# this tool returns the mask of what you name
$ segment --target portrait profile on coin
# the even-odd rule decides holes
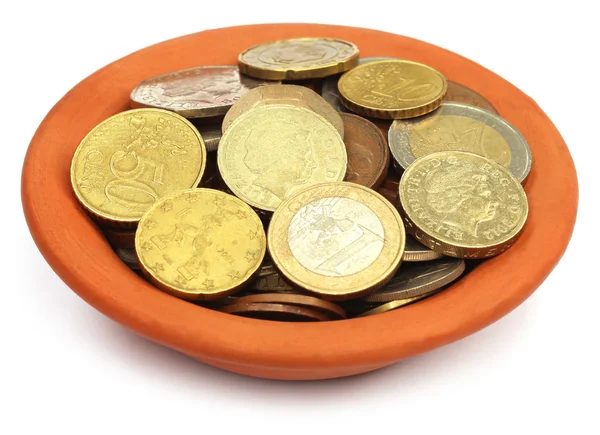
[[[313,153],[312,132],[306,129],[299,123],[288,124],[284,127],[278,123],[264,123],[251,132],[244,143],[246,154],[243,161],[249,171],[257,176],[253,184],[266,190],[282,200],[291,187],[307,183],[317,166]],[[264,152],[270,148],[272,152]]]
[[[281,64],[312,64],[334,57],[338,51],[334,48],[324,44],[315,44],[311,42],[309,43],[300,43],[284,45],[277,45],[262,52],[259,57],[259,60],[266,63]]]
[[[478,226],[482,223],[494,219],[497,209],[500,204],[499,199],[494,197],[488,181],[488,176],[480,171],[474,166],[466,170],[462,176],[458,177],[452,168],[444,167],[432,170],[424,179],[424,187],[427,203],[441,218],[441,222],[454,227],[469,234],[474,237],[478,237]]]
[[[164,82],[161,87],[163,96],[175,101],[184,101],[192,103],[217,103],[226,100],[231,100],[238,97],[243,85],[240,81],[239,72],[234,69],[226,70],[220,75],[210,75],[205,77],[199,76],[189,79],[176,80]]]

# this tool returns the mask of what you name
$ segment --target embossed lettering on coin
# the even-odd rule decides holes
[[[431,154],[415,161],[404,173],[400,182],[400,199],[407,228],[420,242],[437,251],[450,256],[468,258],[483,258],[499,254],[510,247],[518,238],[523,228],[528,212],[527,198],[521,186],[508,170],[493,161],[471,153],[449,151]]]
[[[120,113],[102,122],[86,135],[75,152],[71,167],[71,181],[77,198],[92,215],[109,223],[135,225],[145,211],[161,197],[179,189],[186,189],[197,185],[204,171],[206,160],[206,150],[202,139],[195,128],[184,118],[174,113],[157,109],[138,109]]]
[[[333,126],[322,117],[312,111],[296,106],[274,104],[256,108],[241,115],[223,135],[218,151],[218,163],[223,179],[231,191],[249,204],[262,210],[273,211],[285,197],[305,187],[322,182],[342,180],[346,172],[347,158],[344,142]]]
[[[213,189],[190,189],[164,198],[153,206],[141,219],[136,235],[136,250],[143,270],[157,286],[174,295],[190,300],[213,299],[228,295],[241,288],[257,271],[265,254],[266,240],[262,223],[254,211],[245,203],[231,195]]]
[[[289,198],[277,209],[272,218],[268,235],[269,250],[275,264],[288,279],[300,287],[329,299],[349,299],[373,291],[387,281],[399,266],[404,248],[405,234],[400,217],[391,204],[370,189],[353,183],[341,182],[320,184],[306,189]]]
[[[501,118],[485,110],[460,103],[444,103],[438,110],[421,118],[410,120],[395,120],[390,129],[389,135],[391,151],[398,164],[405,169],[417,158],[439,151],[460,151],[471,152],[488,158],[509,169],[519,181],[524,181],[530,171],[532,159],[528,144],[517,130]]]
[[[130,97],[132,107],[155,107],[174,111],[185,117],[192,118],[222,115],[245,93],[249,90],[268,83],[264,81],[240,75],[237,66],[203,66],[170,73],[144,80],[133,90]]]
[[[341,101],[344,105],[355,112],[366,116],[385,119],[397,119],[410,118],[428,113],[440,105],[447,89],[446,79],[436,70],[426,65],[404,60],[388,60],[361,65],[346,73],[339,79],[338,86]]]

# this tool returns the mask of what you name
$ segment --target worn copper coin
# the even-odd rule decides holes
[[[299,294],[265,293],[264,294],[260,294],[244,296],[237,299],[235,303],[272,303],[287,304],[304,307],[318,311],[322,311],[333,319],[343,319],[347,317],[345,312],[341,307],[334,303],[330,302],[315,297]]]
[[[275,85],[256,88],[248,92],[237,101],[225,115],[222,126],[222,131],[225,132],[233,122],[236,119],[242,114],[253,108],[270,104],[289,104],[302,107],[311,110],[320,115],[332,124],[336,129],[342,138],[344,138],[344,123],[338,113],[318,94],[312,90],[302,86],[286,84],[284,85]]]
[[[457,102],[466,104],[484,109],[498,115],[498,112],[490,102],[477,92],[463,85],[448,80],[448,86],[447,93],[445,97],[445,102]]]
[[[457,279],[465,271],[465,263],[462,259],[448,258],[449,257],[422,263],[405,264],[398,272],[384,287],[363,299],[368,302],[386,302],[416,297],[429,294]]]
[[[378,128],[372,123],[364,118],[353,114],[341,113],[341,118],[343,119],[345,132],[344,141],[346,145],[348,160],[347,170],[345,180],[351,182],[375,189],[381,184],[386,174],[389,164],[390,155],[386,138]]]
[[[248,90],[267,84],[273,83],[240,75],[238,67],[230,65],[223,66],[203,66],[169,73],[144,80],[133,90],[130,96],[131,107],[154,107],[173,111],[187,118],[193,118],[210,117],[225,114],[230,107]]]
[[[443,257],[443,254],[432,250],[415,240],[413,236],[407,234],[405,249],[402,260],[406,262],[421,262],[433,260]],[[396,196],[396,200],[399,205],[399,201]]]
[[[220,311],[231,314],[265,320],[302,322],[311,321],[327,321],[332,319],[323,312],[303,307],[288,304],[266,303],[237,303],[220,308]]]
[[[135,230],[124,230],[113,229],[109,227],[104,227],[103,231],[106,237],[110,244],[114,248],[133,248],[135,243]]]

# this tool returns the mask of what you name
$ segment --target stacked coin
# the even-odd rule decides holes
[[[360,58],[357,46],[347,41],[321,37],[275,41],[248,48],[239,55],[238,65],[201,66],[146,79],[131,92],[131,110],[119,113],[98,124],[79,144],[70,166],[74,194],[87,214],[98,223],[116,254],[126,265],[160,289],[178,298],[226,313],[258,319],[284,321],[330,321],[377,314],[403,307],[438,293],[486,258],[503,253],[515,243],[524,227],[529,209],[523,186],[531,168],[531,153],[524,137],[504,119],[484,97],[485,89],[474,90],[445,78],[439,70],[415,61],[390,57]]]

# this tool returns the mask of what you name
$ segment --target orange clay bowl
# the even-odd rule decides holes
[[[273,379],[304,380],[340,377],[371,371],[452,342],[473,333],[499,319],[523,302],[546,278],[565,251],[574,226],[578,197],[576,173],[569,151],[555,126],[533,100],[508,82],[474,62],[438,47],[406,37],[368,29],[308,24],[274,24],[247,26],[206,31],[166,41],[131,54],[101,69],[78,84],[61,99],[44,119],[32,140],[25,159],[22,177],[22,200],[26,219],[35,242],[49,264],[67,285],[91,305],[109,317],[143,336],[211,365],[242,374]],[[206,309],[163,293],[136,275],[119,260],[98,228],[79,206],[71,189],[69,170],[72,156],[81,139],[97,124],[112,115],[129,108],[129,92],[143,79],[172,71],[201,65],[236,64],[238,53],[250,46],[272,40],[310,36],[340,38],[357,43],[362,56],[391,56],[414,60],[435,67],[451,80],[466,85],[487,98],[500,113],[524,135],[532,150],[533,165],[526,187],[530,209],[529,219],[520,240],[508,251],[483,263],[450,288],[428,299],[395,311],[369,317],[320,323],[285,323],[244,318]]]

